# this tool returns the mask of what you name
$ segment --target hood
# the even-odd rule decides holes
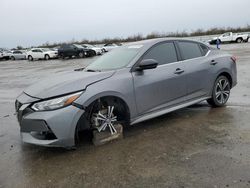
[[[43,80],[34,84],[27,88],[24,92],[29,95],[36,98],[43,99],[61,95],[83,90],[89,85],[93,83],[97,82],[112,76],[114,72],[115,71],[101,72],[92,72],[76,71],[73,71],[69,72],[58,74],[54,76]]]
[[[94,47],[91,49],[96,50],[101,50],[101,48],[99,47]]]

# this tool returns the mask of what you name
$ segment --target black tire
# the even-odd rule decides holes
[[[50,58],[50,57],[47,53],[44,57],[45,60],[49,60]]]
[[[14,56],[13,56],[11,56],[11,60],[13,60],[14,62],[15,58]]]
[[[96,56],[97,55],[95,51],[93,51],[90,53],[90,57]]]
[[[30,55],[29,54],[28,59],[29,61],[33,61],[33,57]]]
[[[77,55],[81,58],[85,57],[84,56],[84,53],[82,52],[81,52]]]
[[[241,38],[237,38],[236,41],[238,43],[242,43],[243,39]]]
[[[229,81],[227,77],[225,76],[219,76],[216,80],[213,87],[212,96],[211,98],[206,101],[212,106],[215,107],[221,107],[225,105],[228,100],[229,99],[231,86]]]

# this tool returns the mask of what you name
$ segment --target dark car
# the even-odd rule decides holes
[[[79,58],[87,57],[91,57],[95,55],[95,51],[90,49],[83,48],[81,45],[73,44],[65,44],[61,46],[58,50],[58,56],[62,58],[66,58],[67,57],[72,58],[73,56],[76,57],[81,57]]]

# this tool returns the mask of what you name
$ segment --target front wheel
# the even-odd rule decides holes
[[[15,57],[13,56],[11,56],[11,60],[15,60]]]
[[[225,105],[229,98],[230,94],[230,90],[231,88],[230,83],[227,77],[223,76],[219,76],[216,80],[214,84],[214,85],[212,93],[212,98],[208,99],[207,102],[211,105],[215,107],[220,107]]]

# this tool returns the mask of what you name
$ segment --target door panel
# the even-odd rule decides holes
[[[164,107],[171,106],[175,104],[183,102],[186,94],[187,94],[186,81],[186,76],[185,72],[179,74],[175,73],[177,68],[185,70],[184,64],[181,61],[176,63],[172,63],[160,66],[159,65],[156,69],[146,70],[142,72],[134,72],[133,75],[134,82],[135,92],[137,107],[138,112],[140,115],[148,112],[157,110]]]
[[[187,92],[188,92],[187,96],[187,100],[192,99],[198,98],[203,96],[208,95],[210,88],[210,79],[211,77],[209,69],[210,69],[212,65],[210,65],[210,60],[204,57],[200,57],[202,58],[193,59],[185,61],[186,67],[187,88]]]
[[[185,62],[186,70],[187,96],[187,100],[190,100],[198,98],[208,94],[208,87],[210,86],[209,82],[210,76],[210,72],[209,70],[212,65],[211,65],[209,61],[211,61],[206,55],[209,49],[207,49],[203,44],[203,49],[201,44],[195,42],[185,41],[178,41],[178,46],[180,50],[183,61],[184,64]]]

